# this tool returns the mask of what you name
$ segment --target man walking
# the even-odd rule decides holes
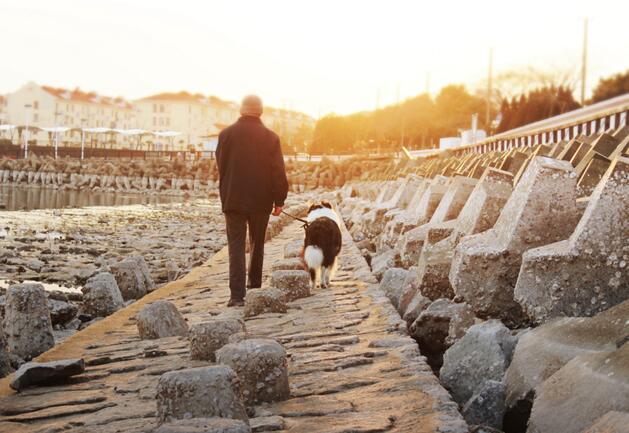
[[[260,118],[263,112],[262,100],[257,95],[249,95],[243,99],[240,109],[241,117],[232,125],[223,130],[219,135],[216,155],[220,179],[220,194],[222,210],[225,215],[229,257],[229,283],[231,295],[228,306],[243,306],[246,287],[253,288],[261,288],[265,237],[270,213],[277,216],[281,213],[288,190],[288,184],[279,137],[272,131],[265,127]],[[245,287],[245,249],[247,226],[251,248],[247,284]]]

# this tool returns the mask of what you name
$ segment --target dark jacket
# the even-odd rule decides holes
[[[223,213],[231,211],[253,213],[270,213],[274,205],[283,207],[288,191],[288,184],[279,137],[272,131],[264,126],[261,120],[257,117],[243,116],[236,122],[222,131],[219,135],[216,155],[220,179],[220,195]]]

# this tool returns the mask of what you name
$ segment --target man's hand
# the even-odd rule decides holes
[[[275,206],[273,211],[272,214],[274,216],[279,216],[281,213],[283,208],[281,207],[283,206]]]

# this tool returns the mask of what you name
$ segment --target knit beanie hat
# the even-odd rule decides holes
[[[260,117],[263,112],[263,104],[261,98],[256,95],[248,95],[243,98],[240,109],[240,114],[244,116],[253,116]]]

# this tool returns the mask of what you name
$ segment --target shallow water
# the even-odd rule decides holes
[[[131,193],[117,193],[67,190],[57,190],[49,188],[2,185],[0,189],[0,209],[12,211],[17,210],[54,209],[99,206],[122,206],[138,204],[154,204],[173,203],[185,201],[184,197]]]
[[[45,290],[52,291],[59,291],[69,293],[81,293],[81,287],[68,287],[61,285],[50,283],[46,283],[38,281],[30,280],[25,280],[18,283],[34,283],[41,284]],[[11,285],[16,283],[10,280],[0,279],[0,288],[7,289]]]

